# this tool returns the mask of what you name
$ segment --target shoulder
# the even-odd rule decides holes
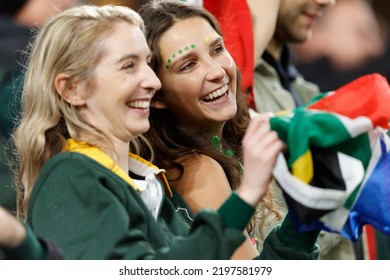
[[[95,168],[92,160],[83,155],[77,153],[69,152],[61,152],[51,158],[46,162],[41,170],[37,179],[34,186],[34,192],[44,189],[52,189],[57,188],[56,186],[72,185],[71,182],[78,178],[86,175],[90,176]]]
[[[199,155],[195,156],[191,155],[192,156],[186,156],[178,159],[177,162],[183,166],[183,172],[181,177],[177,180],[173,180],[169,183],[175,188],[179,187],[182,188],[191,188],[197,183],[202,184],[208,182],[211,180],[221,180],[226,179],[226,175],[221,165],[214,159],[206,155]],[[176,170],[168,170],[168,176],[171,178],[177,178]]]
[[[99,172],[105,172],[110,173],[110,170],[109,170],[94,160],[82,154],[75,152],[68,152],[64,151],[54,156],[47,161],[43,167],[41,171],[40,177],[50,174],[54,173],[67,174],[71,173],[73,174],[77,174],[81,172],[85,172],[87,170]]]
[[[208,180],[211,178],[215,178],[218,180],[220,180],[227,177],[221,165],[214,159],[206,155],[198,155],[200,156],[193,157],[181,158],[178,162],[183,165],[184,169],[183,177],[191,177],[191,178],[195,177],[199,180]]]
[[[259,79],[256,81],[260,82],[261,80],[261,78],[263,78],[267,77],[271,79],[272,78],[274,79],[278,77],[277,74],[276,70],[267,62],[262,58],[261,58],[256,62],[255,66],[254,77],[255,78]]]
[[[77,176],[77,174],[84,173],[88,170],[91,172],[97,168],[98,168],[98,164],[91,159],[84,155],[78,153],[72,152],[61,152],[48,160],[44,165],[40,172],[39,176],[37,180],[37,184],[46,180],[52,177],[56,177],[60,179],[69,179],[69,176],[72,175]]]
[[[57,215],[63,216],[63,214],[84,215],[88,217],[108,207],[114,211],[124,211],[123,205],[133,205],[132,208],[135,212],[138,205],[142,204],[141,199],[134,189],[125,181],[108,169],[92,159],[84,155],[73,152],[63,152],[53,157],[46,163],[39,176],[31,192],[31,196],[29,202],[29,211],[28,218],[31,223],[34,217],[39,217],[50,211],[58,211]]]
[[[128,188],[126,182],[121,179],[108,169],[92,159],[84,155],[73,152],[62,152],[52,157],[52,158],[45,164],[40,173],[34,186],[31,196],[31,201],[33,201],[44,194],[47,196],[77,196],[77,194],[80,190],[82,188],[84,192],[88,190],[92,191],[96,196],[100,193],[106,193],[107,189],[111,189],[111,192],[119,193],[123,188],[117,187],[122,185],[124,188]]]
[[[222,166],[214,159],[206,155],[198,155],[200,156],[192,157],[182,158],[178,161],[183,165],[185,169],[188,168],[195,168],[199,170],[205,170],[203,169],[209,170],[210,168],[213,170],[222,170],[223,172]]]
[[[179,180],[172,182],[173,187],[183,198],[193,211],[197,212],[202,208],[217,208],[231,193],[231,188],[225,173],[220,164],[214,159],[204,155],[198,156],[198,157],[182,159],[180,161],[184,168],[184,172],[182,176]]]

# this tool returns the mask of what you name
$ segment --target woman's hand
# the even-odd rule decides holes
[[[277,133],[270,130],[269,115],[267,114],[260,114],[252,119],[248,127],[242,143],[243,151],[243,157],[244,171],[241,186],[236,190],[239,196],[248,203],[254,206],[262,199],[268,190],[270,180],[272,176],[272,172],[278,155],[284,147],[283,142],[278,137]]]

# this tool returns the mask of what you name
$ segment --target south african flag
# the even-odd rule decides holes
[[[274,176],[282,188],[289,208],[301,230],[322,229],[340,233],[352,240],[357,240],[362,231],[362,225],[369,224],[390,235],[390,140],[387,134],[390,116],[390,89],[386,78],[378,74],[371,74],[360,78],[332,92],[322,94],[306,106],[271,117],[271,126],[286,144],[288,151],[283,155],[279,155],[274,171]]]

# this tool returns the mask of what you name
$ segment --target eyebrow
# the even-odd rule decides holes
[[[132,59],[138,59],[139,57],[139,56],[134,54],[131,54],[123,56],[116,61],[116,64],[119,64],[125,61],[125,60]]]
[[[119,64],[127,60],[132,59],[139,60],[141,56],[137,54],[129,54],[127,55],[126,55],[118,59],[118,60],[114,63]],[[146,59],[150,59],[152,55],[153,54],[149,53],[148,54],[146,57]]]
[[[171,68],[176,66],[177,63],[183,60],[185,60],[192,56],[193,54],[193,52],[188,52],[188,53],[183,55],[179,57],[173,61],[171,62],[169,67]]]
[[[176,53],[172,54],[171,58],[168,58],[167,60],[167,64],[165,64],[165,67],[166,69],[170,69],[170,66],[174,66],[175,62],[171,64],[172,60],[179,56],[182,58],[186,59],[190,54],[191,53],[187,53],[186,55],[181,56],[183,52],[188,52],[190,50],[195,48],[195,44],[191,44],[190,46],[186,46],[182,49],[180,49],[177,51],[177,55]]]
[[[213,38],[209,41],[209,45],[214,45],[220,42],[223,42],[223,37],[221,35],[217,34],[218,35],[214,38]]]
[[[192,52],[190,50],[195,48],[195,44],[191,44],[191,48],[185,51],[190,51],[182,56],[181,53],[177,54],[178,55],[174,54],[175,56],[167,59],[168,63],[169,64],[166,64],[167,69],[169,69],[176,66],[177,63],[183,60],[185,60],[192,56],[193,52]],[[206,42],[211,46],[213,46],[221,42],[223,42],[223,38],[221,35],[217,34],[216,33],[217,37],[210,39],[210,41]],[[170,61],[173,59],[171,58],[177,58],[173,61]],[[186,49],[187,47],[183,48]],[[177,57],[179,55],[181,56]]]

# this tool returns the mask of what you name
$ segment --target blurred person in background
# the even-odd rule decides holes
[[[13,187],[11,172],[9,166],[12,158],[8,151],[9,136],[13,128],[15,119],[19,117],[20,111],[19,102],[23,77],[23,73],[24,51],[33,37],[36,30],[51,16],[61,11],[70,7],[80,1],[74,0],[0,0],[0,205],[11,210],[15,210],[15,205],[16,193]]]
[[[326,13],[324,17],[319,20],[313,31],[313,37],[304,44],[295,45],[294,50],[297,60],[297,67],[302,74],[308,79],[319,85],[322,92],[333,90],[363,75],[377,72],[389,78],[389,57],[389,50],[388,45],[390,5],[388,1],[346,0],[339,0],[333,9]]]

